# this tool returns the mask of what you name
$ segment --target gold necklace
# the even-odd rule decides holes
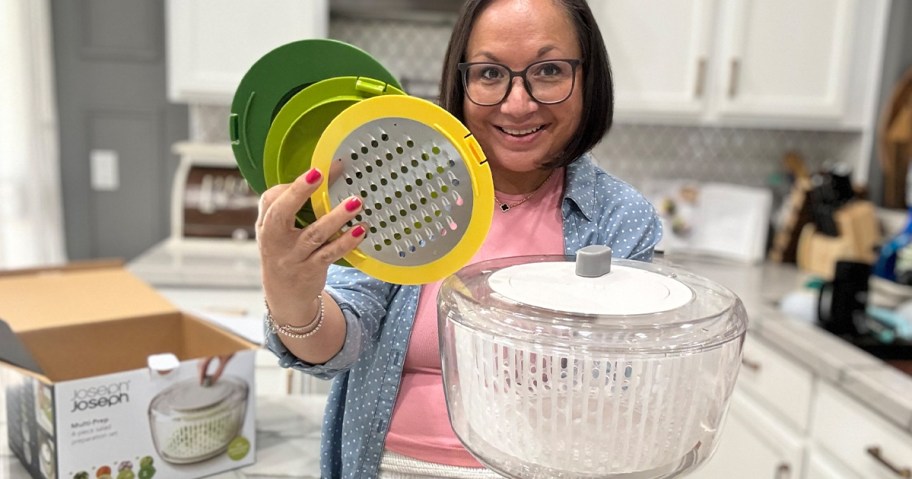
[[[510,203],[502,202],[496,195],[494,196],[495,202],[503,213],[505,213],[514,208],[526,202],[530,199],[541,190],[544,185],[546,184],[553,174],[554,170],[552,169],[548,176],[537,188],[528,194],[520,200],[514,203]]]

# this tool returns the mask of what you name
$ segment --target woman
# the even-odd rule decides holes
[[[608,244],[618,257],[650,260],[662,229],[651,205],[633,188],[596,167],[587,153],[606,133],[611,123],[613,101],[610,70],[602,38],[585,0],[469,0],[454,29],[443,68],[441,104],[466,124],[483,148],[491,166],[497,206],[488,236],[472,262],[498,257],[534,254],[572,254],[588,244]],[[276,186],[263,194],[257,226],[270,331],[266,340],[284,367],[293,367],[323,378],[334,378],[323,429],[322,470],[323,477],[500,477],[481,466],[458,442],[448,422],[441,377],[437,335],[436,297],[439,283],[417,287],[382,283],[352,269],[331,265],[363,240],[367,231],[360,225],[329,241],[362,207],[355,196],[303,230],[294,228],[294,214],[323,179],[323,171],[309,170],[291,184]]]

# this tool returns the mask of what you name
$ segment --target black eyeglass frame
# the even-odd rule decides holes
[[[550,59],[537,61],[529,64],[522,71],[515,71],[503,64],[495,62],[462,62],[457,64],[457,69],[460,71],[464,93],[469,100],[479,106],[494,106],[500,104],[508,97],[512,90],[514,77],[521,77],[524,87],[532,100],[540,104],[549,105],[559,104],[567,100],[573,93],[575,86],[577,68],[584,62],[580,59],[568,59],[560,58],[558,59]],[[541,101],[532,93],[532,89],[526,75],[531,67],[541,64],[551,62],[568,62],[571,66],[571,87],[567,95],[561,100],[549,102]],[[476,65],[493,65],[501,67],[509,73],[508,86],[502,98],[496,102],[490,103],[481,103],[473,99],[468,93],[467,76],[468,69]]]

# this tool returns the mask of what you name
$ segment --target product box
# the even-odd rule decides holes
[[[255,454],[254,356],[257,345],[200,319],[184,314],[116,262],[95,262],[50,269],[35,269],[0,273],[0,366],[12,370],[5,385],[9,447],[33,477],[73,479],[148,479],[197,478],[254,463]]]

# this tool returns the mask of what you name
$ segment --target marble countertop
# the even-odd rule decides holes
[[[902,430],[912,434],[912,376],[819,327],[811,321],[780,311],[779,300],[785,295],[802,289],[809,276],[801,272],[793,265],[765,263],[751,266],[708,260],[704,258],[666,257],[664,260],[725,285],[739,295],[747,309],[750,323],[749,336],[762,338],[770,346],[806,367],[816,375],[825,379],[866,405]]]
[[[817,376],[832,383],[902,430],[912,434],[912,375],[905,373],[805,320],[781,312],[777,303],[784,295],[802,288],[807,276],[790,265],[763,264],[751,266],[703,259],[669,256],[657,261],[666,261],[723,284],[739,295],[747,308],[750,320],[750,336],[759,338],[813,372]],[[245,468],[211,476],[218,479],[236,479],[278,477],[319,478],[319,438],[325,397],[320,395],[286,396],[264,395],[257,398],[257,463]],[[28,477],[8,448],[3,395],[0,390],[0,478],[23,479]]]

